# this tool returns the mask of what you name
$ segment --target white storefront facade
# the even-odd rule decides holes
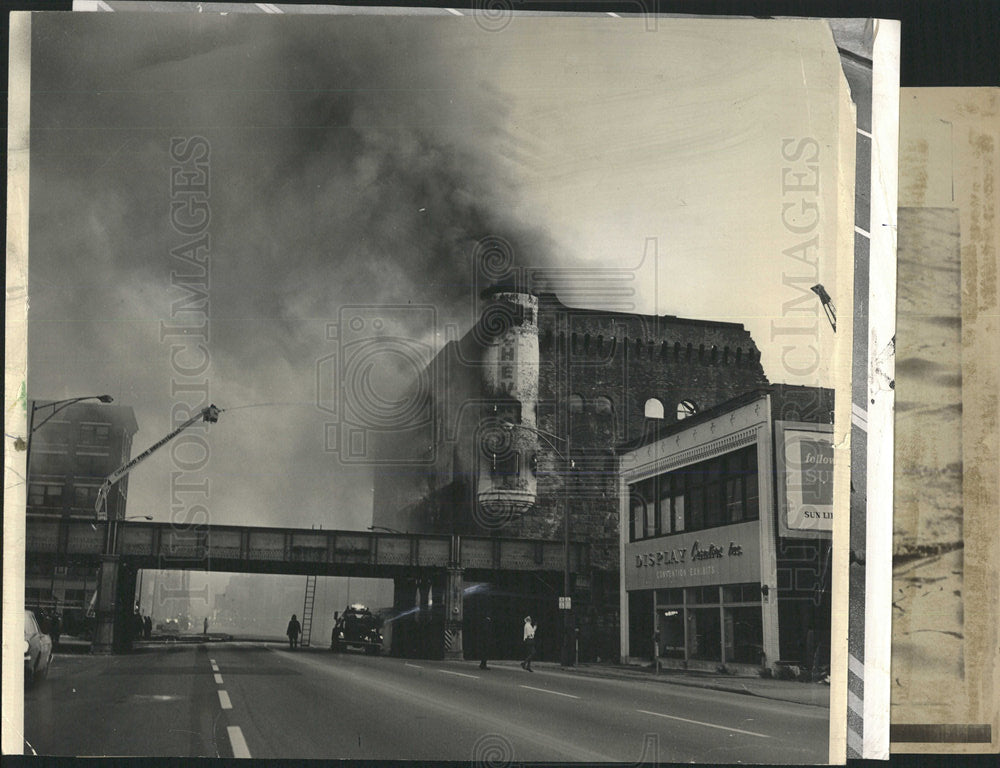
[[[829,556],[832,531],[832,392],[800,387],[776,387],[753,391],[690,418],[661,428],[650,442],[623,452],[620,457],[621,564],[621,661],[649,661],[655,653],[664,666],[713,670],[775,669],[777,664],[816,665],[829,653]]]

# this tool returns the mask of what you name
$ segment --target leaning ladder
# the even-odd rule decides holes
[[[302,614],[300,646],[309,648],[310,642],[312,618],[314,609],[317,577],[316,575],[308,575],[306,583],[303,609]]]

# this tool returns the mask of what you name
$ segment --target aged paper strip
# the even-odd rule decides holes
[[[900,113],[899,242],[893,597],[891,739],[892,752],[996,752],[998,744],[998,579],[1000,515],[998,429],[998,372],[1000,368],[1000,331],[997,294],[1000,198],[995,191],[1000,155],[1000,91],[993,89],[902,89]]]

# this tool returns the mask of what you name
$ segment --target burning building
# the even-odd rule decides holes
[[[448,341],[419,377],[421,416],[411,428],[384,434],[377,443],[373,525],[403,532],[453,533],[556,540],[564,536],[586,545],[584,564],[568,576],[582,659],[618,656],[619,576],[619,515],[616,446],[640,442],[657,429],[768,383],[753,339],[741,324],[569,307],[552,292],[531,291],[512,282],[500,282],[483,291],[478,321],[463,337]],[[523,580],[512,574],[470,591],[465,606],[466,648],[475,648],[476,617],[489,610],[500,632],[496,639],[500,655],[517,653],[521,617],[529,611],[547,631],[539,634],[540,653],[551,658],[560,646],[558,608],[564,574],[525,574]]]

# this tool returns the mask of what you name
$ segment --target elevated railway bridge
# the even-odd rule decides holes
[[[113,522],[114,554],[107,553],[108,521],[31,516],[26,519],[26,560],[30,568],[51,569],[69,563],[100,569],[100,587],[96,607],[98,628],[94,643],[96,653],[126,648],[138,572],[145,569],[268,574],[382,578],[394,580],[394,611],[405,618],[394,627],[394,637],[406,635],[407,643],[393,642],[393,652],[408,655],[462,657],[464,632],[468,633],[464,604],[468,584],[502,584],[502,596],[514,601],[511,616],[533,611],[554,616],[565,559],[563,542],[519,538],[213,525],[181,525],[143,521]],[[569,543],[569,573],[587,570],[587,545],[577,542]]]

